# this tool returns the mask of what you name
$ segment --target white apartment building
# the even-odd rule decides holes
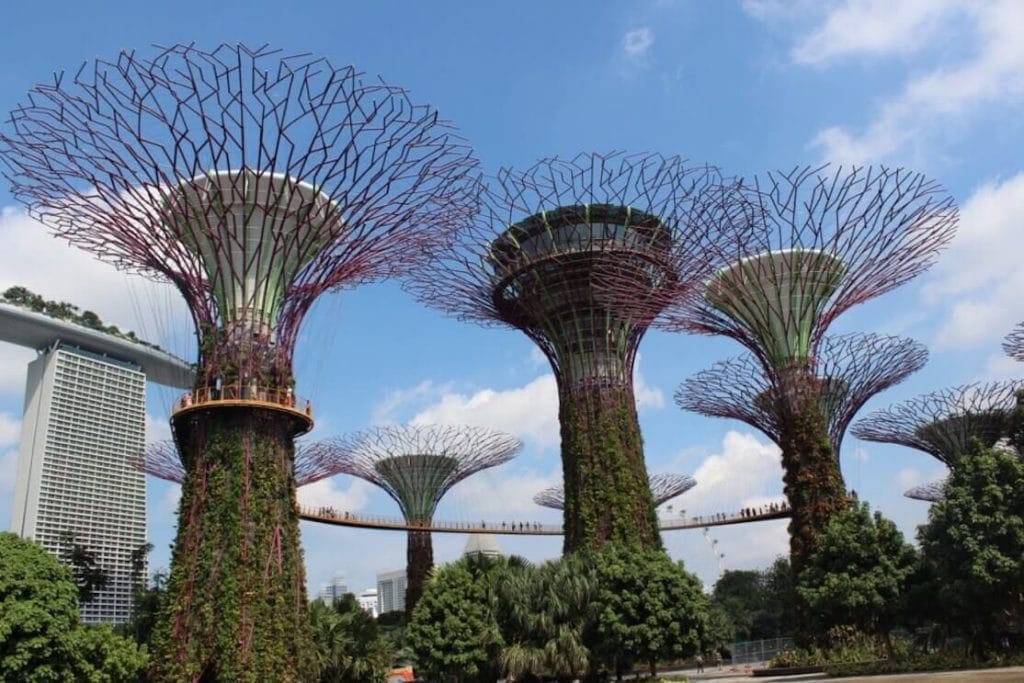
[[[100,566],[106,571],[110,582],[88,603],[81,606],[83,622],[125,622],[131,615],[132,553],[146,542],[146,495],[144,474],[132,465],[131,458],[141,453],[145,443],[145,375],[138,365],[58,341],[29,364],[11,529],[23,537],[38,541],[47,551],[59,556],[61,532],[73,531],[77,542],[97,554]]]
[[[357,599],[360,606],[372,616],[375,618],[379,615],[378,606],[378,591],[374,588],[367,588],[359,595]]]
[[[377,574],[377,589],[378,613],[383,614],[388,612],[405,610],[405,598],[407,586],[407,578],[405,569]]]

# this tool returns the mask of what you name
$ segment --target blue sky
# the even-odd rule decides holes
[[[934,269],[913,283],[841,316],[831,331],[873,331],[913,336],[931,347],[932,361],[922,372],[872,400],[861,414],[910,396],[957,383],[1019,376],[1020,368],[1000,353],[999,340],[1024,316],[1021,211],[1024,206],[1024,42],[1024,5],[1014,0],[969,3],[940,0],[882,0],[703,2],[656,0],[609,4],[581,0],[552,3],[381,2],[311,3],[293,7],[271,2],[79,3],[16,3],[5,9],[6,36],[0,43],[0,112],[12,110],[33,84],[97,56],[110,57],[122,49],[194,40],[203,47],[236,40],[319,54],[407,88],[461,128],[486,168],[525,166],[541,156],[616,149],[679,154],[741,175],[823,161],[904,165],[938,178],[956,195],[962,210],[961,233]],[[560,478],[553,382],[543,359],[520,332],[461,324],[420,306],[391,282],[328,296],[311,313],[297,352],[298,392],[314,399],[319,420],[314,438],[386,421],[463,421],[514,431],[527,444],[519,460],[460,484],[443,504],[440,516],[465,519],[555,520],[557,516],[533,505],[530,496]],[[729,340],[652,332],[641,345],[638,394],[649,468],[695,475],[699,485],[674,504],[694,514],[755,504],[782,492],[776,452],[766,439],[745,425],[681,412],[671,397],[680,380],[741,350]],[[124,276],[47,236],[0,186],[0,288],[21,283],[51,298],[69,300],[182,353],[190,353],[173,324],[174,292]],[[848,483],[910,534],[926,518],[926,505],[900,496],[908,486],[940,477],[943,468],[922,453],[846,439],[841,461]],[[343,570],[354,590],[373,585],[375,573],[404,565],[404,535],[302,525],[311,589]],[[8,526],[25,369],[32,352],[0,345],[0,529]],[[761,567],[787,548],[784,521],[712,531],[727,568]],[[393,515],[397,506],[370,486],[341,477],[301,493],[306,501]],[[176,488],[151,480],[149,509],[154,568],[168,564]],[[666,534],[667,549],[711,584],[718,573],[718,560],[700,531]],[[501,540],[504,549],[538,560],[559,554],[560,539]],[[154,387],[149,404],[152,438],[164,437],[172,392]],[[440,562],[456,557],[466,537],[435,535],[435,556]]]

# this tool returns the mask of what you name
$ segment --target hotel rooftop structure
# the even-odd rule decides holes
[[[146,540],[145,475],[132,464],[132,460],[145,446],[145,381],[183,388],[191,387],[194,373],[188,364],[158,349],[10,305],[0,303],[0,341],[33,348],[40,354],[29,364],[12,517],[12,532],[40,543],[48,552],[60,556],[62,533],[73,532],[76,541],[96,554],[110,582],[81,608],[83,622],[125,622],[131,615],[132,555]]]

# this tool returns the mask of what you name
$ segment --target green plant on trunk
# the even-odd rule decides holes
[[[560,397],[561,442],[565,497],[565,552],[599,549],[605,542],[645,548],[662,548],[643,454],[643,445],[639,427],[633,391],[630,387],[586,387]]]
[[[179,530],[172,557],[172,570],[154,640],[154,678],[161,681],[306,681],[312,677],[313,657],[306,607],[305,579],[295,503],[293,434],[298,430],[283,413],[259,408],[213,408],[187,413],[174,421],[175,436],[187,471],[179,511]]]

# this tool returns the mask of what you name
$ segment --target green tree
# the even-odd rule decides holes
[[[97,626],[82,626],[74,632],[73,641],[79,660],[75,679],[77,683],[140,683],[144,681],[149,659],[146,647],[138,644],[131,639],[117,634],[108,624]]]
[[[311,604],[310,617],[317,654],[320,682],[325,683],[377,683],[385,680],[391,661],[390,643],[381,634],[376,620],[361,607],[353,594],[349,593],[330,605],[318,600]]]
[[[36,544],[5,532],[0,534],[0,680],[30,683],[75,681],[74,668],[79,658],[74,634],[78,626],[78,607],[75,587],[69,569]]]
[[[493,650],[501,645],[501,635],[491,607],[484,583],[477,578],[465,560],[435,568],[413,613],[406,632],[409,643],[415,653],[420,673],[439,678],[453,678],[458,683],[473,681],[490,668]]]
[[[146,644],[150,642],[166,591],[167,575],[165,571],[158,571],[153,574],[149,585],[137,584],[133,591],[132,615],[130,619],[124,626],[122,632],[126,635],[131,636],[138,644]]]
[[[853,503],[849,508],[835,514],[827,525],[798,580],[797,590],[812,611],[819,633],[823,633],[836,626],[853,626],[864,632],[880,636],[889,654],[893,656],[890,633],[908,588],[908,579],[916,567],[916,551],[907,543],[895,524],[876,511],[872,517],[867,503]]]
[[[1021,629],[1024,625],[1024,479],[1024,461],[1020,456],[997,449],[985,449],[976,441],[972,451],[958,462],[946,484],[943,499],[931,506],[928,523],[919,529],[919,538],[923,551],[939,580],[940,594],[952,617],[970,637],[976,654],[982,655],[1002,632]]]
[[[78,589],[78,597],[79,603],[84,604],[90,602],[98,591],[103,589],[109,583],[109,577],[107,573],[99,564],[97,554],[78,542],[73,531],[66,530],[59,535],[61,561],[70,566],[74,582]]]
[[[608,545],[597,558],[598,605],[597,629],[605,656],[612,656],[616,673],[622,672],[623,664],[645,662],[652,676],[656,675],[657,662],[695,655],[702,650],[708,610],[708,605],[699,580],[680,563],[673,563],[662,550],[641,550]]]
[[[729,570],[723,573],[716,583],[711,597],[712,605],[728,619],[735,640],[743,641],[782,637],[791,634],[794,624],[794,609],[795,597],[792,582],[789,560],[779,556],[771,566],[763,570]]]

